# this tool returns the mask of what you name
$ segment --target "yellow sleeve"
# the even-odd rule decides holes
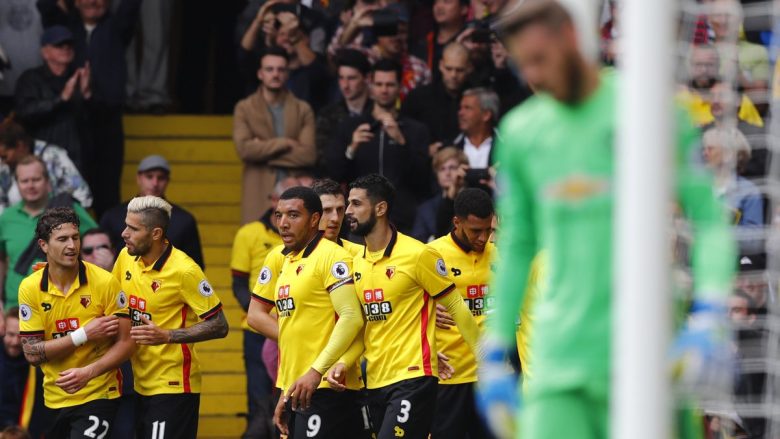
[[[476,321],[462,298],[459,294],[446,294],[446,293],[437,297],[437,302],[446,307],[447,311],[453,318],[463,338],[471,348],[476,358],[480,358],[479,341],[480,330]]]
[[[181,292],[182,300],[203,320],[209,319],[218,313],[222,306],[219,298],[206,278],[205,275],[197,264],[192,263],[192,266],[182,274],[182,285]]]
[[[338,317],[337,321],[326,346],[320,353],[311,367],[324,375],[327,371],[348,349],[360,331],[364,323],[355,291],[353,281],[338,287],[330,292],[330,298]]]
[[[360,330],[345,353],[338,359],[336,363],[341,363],[348,365],[355,364],[361,357],[365,349],[364,340],[364,332],[365,326],[362,326]]]
[[[233,272],[250,273],[251,271],[251,253],[250,249],[251,243],[251,235],[249,232],[249,224],[248,224],[241,227],[237,232],[232,246],[230,267]]]
[[[426,246],[420,254],[416,267],[417,280],[421,287],[431,296],[435,298],[445,295],[454,289],[455,285],[447,276],[448,272],[444,261],[441,255],[438,251],[431,247]]]
[[[19,288],[18,293],[19,312],[20,334],[23,336],[44,336],[45,329],[41,311],[39,307],[39,300],[36,300],[34,293],[28,287],[29,282],[22,282]]]
[[[129,318],[128,298],[125,292],[121,290],[121,287],[118,280],[114,277],[110,277],[104,290],[105,298],[104,297],[106,307],[104,313],[106,315],[115,315],[119,317]]]
[[[252,291],[252,299],[268,303],[274,306],[275,302],[275,294],[274,287],[276,283],[276,279],[279,275],[284,261],[284,256],[279,248],[275,248],[266,256],[263,267],[259,273],[258,278]]]

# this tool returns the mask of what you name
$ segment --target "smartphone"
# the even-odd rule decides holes
[[[479,168],[477,169],[469,169],[466,171],[465,180],[466,184],[471,187],[485,186],[481,181],[486,180],[490,180],[490,175],[487,168]]]

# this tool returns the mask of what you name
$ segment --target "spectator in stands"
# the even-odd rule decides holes
[[[285,50],[289,56],[288,66],[289,76],[287,87],[296,97],[309,103],[315,113],[328,103],[332,86],[331,77],[324,55],[313,51],[310,46],[308,29],[303,26],[301,20],[291,12],[281,12],[276,15],[280,26],[276,31],[274,39],[275,45]]]
[[[19,325],[19,308],[14,306],[5,310],[5,333],[3,337],[3,349],[0,353],[0,374],[3,378],[0,382],[0,429],[16,425],[19,420],[19,416],[24,395],[24,390],[30,368],[22,353]]]
[[[238,155],[244,163],[242,191],[242,223],[253,221],[262,215],[270,205],[270,196],[276,183],[280,176],[294,175],[303,168],[314,166],[316,159],[315,134],[315,118],[310,106],[292,95],[285,86],[288,76],[288,55],[283,49],[269,48],[261,58],[261,66],[258,72],[261,84],[256,93],[239,102],[235,107],[233,138]]]
[[[768,311],[768,300],[774,301],[774,297],[770,298],[768,292],[768,283],[766,275],[766,259],[765,255],[744,255],[740,257],[739,266],[739,275],[736,282],[736,288],[748,294],[754,302],[755,306],[755,310],[758,315],[766,315]]]
[[[418,86],[428,84],[431,79],[431,72],[426,63],[417,57],[409,54],[407,41],[409,30],[409,14],[405,6],[401,3],[391,3],[383,9],[376,11],[371,8],[363,10],[363,14],[356,14],[340,35],[331,44],[328,51],[334,54],[344,48],[353,48],[365,52],[372,63],[382,59],[397,61],[402,67],[402,76],[399,97],[402,101],[409,92]],[[370,27],[376,38],[376,44],[370,47],[365,47],[357,44],[355,40],[360,33]],[[376,16],[382,16],[381,31],[375,24]]]
[[[335,59],[339,51],[343,50],[345,45],[350,45],[359,50],[367,48],[374,37],[369,30],[373,24],[373,15],[375,11],[385,6],[387,2],[383,0],[378,1],[374,0],[350,0],[346,2],[343,10],[340,15],[340,24],[336,29],[327,47],[327,53],[330,59]]]
[[[327,154],[328,176],[341,183],[351,181],[360,176],[376,172],[389,179],[397,189],[395,208],[391,213],[391,219],[401,232],[408,233],[412,228],[417,204],[430,195],[431,178],[430,161],[428,154],[429,136],[425,126],[414,120],[399,114],[395,106],[400,92],[401,68],[399,64],[391,60],[380,60],[372,67],[371,84],[371,93],[374,105],[370,116],[361,116],[345,120],[334,137]]]
[[[428,128],[432,141],[429,153],[433,154],[444,145],[452,144],[459,132],[458,115],[462,92],[468,77],[471,73],[471,66],[468,52],[464,46],[458,43],[450,43],[446,47],[441,58],[438,63],[439,79],[428,85],[419,87],[412,91],[404,102],[401,108],[401,113],[406,116],[422,123]]]
[[[458,184],[457,178],[463,179],[461,168],[468,166],[468,158],[462,150],[454,147],[446,147],[437,151],[433,157],[433,171],[435,172],[440,192],[424,202],[418,207],[411,236],[423,242],[427,242],[447,234],[452,228],[451,221],[444,221],[440,224],[437,218],[442,202],[446,198],[452,202],[463,184]]]
[[[173,246],[184,252],[194,260],[201,268],[205,268],[205,263],[203,258],[197,223],[193,215],[179,205],[171,203],[173,208],[166,236]],[[138,166],[136,180],[138,191],[137,196],[154,196],[165,198],[167,188],[170,182],[171,170],[169,162],[163,157],[159,155],[150,155],[141,160]],[[100,219],[100,227],[109,234],[114,249],[119,252],[125,245],[121,235],[126,226],[125,221],[129,201],[114,207],[106,212]]]
[[[501,102],[501,115],[530,96],[531,92],[527,84],[521,83],[509,67],[507,51],[501,42],[489,28],[488,21],[480,20],[468,24],[467,29],[458,36],[456,41],[464,45],[468,50],[473,68],[473,72],[468,81],[470,87],[484,87],[492,89],[499,95]]]
[[[83,234],[82,238],[81,253],[82,259],[87,262],[94,264],[108,271],[113,269],[116,253],[113,246],[108,232],[100,228],[95,228],[89,230]]]
[[[75,68],[73,64],[73,35],[66,27],[57,25],[46,30],[41,38],[41,55],[44,61],[44,65],[25,71],[17,82],[15,97],[16,101],[15,112],[30,134],[40,140],[63,147],[79,170],[83,172],[82,159],[82,150],[89,150],[82,147],[88,121],[85,117],[87,103],[91,98],[90,70],[88,66]]]
[[[465,91],[461,99],[458,115],[458,122],[461,133],[455,140],[454,145],[463,150],[468,158],[470,168],[479,169],[487,168],[493,164],[494,151],[493,144],[498,135],[496,128],[498,120],[500,102],[498,96],[494,91],[484,88],[473,88]]]
[[[734,380],[734,394],[738,403],[737,413],[740,417],[744,427],[749,433],[749,437],[765,437],[766,423],[766,417],[757,417],[753,414],[741,412],[740,408],[743,404],[760,403],[765,395],[766,372],[744,367],[750,363],[754,363],[765,359],[767,354],[765,345],[767,332],[764,326],[764,322],[758,323],[757,305],[754,299],[744,291],[738,289],[728,298],[728,311],[730,320],[735,330],[737,370]]]
[[[713,172],[715,191],[722,199],[731,212],[734,224],[739,226],[736,232],[742,254],[757,254],[763,250],[763,239],[751,235],[760,230],[765,221],[763,199],[757,186],[745,178],[738,175],[738,169],[748,161],[750,156],[750,147],[744,135],[735,128],[711,128],[704,133],[702,139],[704,161]]]
[[[720,53],[720,57],[725,63],[736,62],[738,66],[737,79],[739,88],[749,93],[753,101],[765,107],[770,78],[770,66],[768,50],[764,46],[748,42],[742,29],[742,23],[738,21],[734,6],[739,7],[734,0],[715,0],[709,10],[708,23],[714,35],[714,42]],[[737,58],[726,59],[734,45],[733,38],[737,36],[736,47]],[[725,67],[722,63],[721,73]]]
[[[300,185],[298,179],[289,177],[280,181],[275,187],[271,201],[271,207],[258,219],[242,226],[235,235],[230,262],[233,294],[246,314],[251,298],[251,292],[258,278],[266,256],[275,247],[282,244],[273,214],[279,198],[285,190]],[[262,359],[263,346],[266,341],[265,337],[252,330],[248,325],[245,316],[242,320],[244,362],[247,379],[246,388],[248,403],[247,428],[243,437],[251,438],[258,437],[268,437],[273,405],[271,399],[273,385]]]
[[[14,174],[17,164],[30,155],[38,157],[45,163],[51,186],[51,190],[54,195],[68,194],[87,209],[93,204],[92,191],[64,149],[40,140],[33,140],[20,125],[10,120],[0,124],[0,179],[0,212],[7,207],[22,200]]]
[[[690,88],[696,92],[706,94],[719,81],[720,75],[720,58],[716,48],[711,45],[697,45],[692,47],[690,54],[690,64],[689,68]]]
[[[291,13],[297,17],[299,21],[298,27],[302,30],[306,37],[305,41],[311,51],[320,55],[325,55],[326,35],[325,18],[320,12],[300,3],[296,0],[279,1],[250,2],[241,16],[252,14],[253,17],[246,28],[242,30],[239,46],[239,63],[247,84],[246,93],[249,94],[256,90],[258,84],[256,74],[259,67],[259,60],[265,50],[277,44],[276,39],[282,24],[282,20],[280,16],[284,13]]]
[[[108,0],[76,0],[72,3],[58,0],[39,0],[37,4],[45,27],[61,24],[67,26],[74,35],[75,65],[81,67],[89,63],[92,96],[89,114],[92,141],[95,147],[83,155],[85,162],[86,176],[94,192],[95,198],[94,209],[99,216],[120,202],[120,181],[124,152],[124,138],[122,115],[127,83],[127,67],[125,51],[132,38],[138,18],[141,0],[121,0],[114,13],[108,12]]]
[[[342,98],[336,102],[324,108],[319,114],[316,120],[316,141],[318,156],[318,169],[325,169],[325,153],[328,145],[340,124],[349,117],[362,116],[368,116],[373,108],[373,103],[369,97],[368,78],[371,66],[364,54],[359,51],[351,49],[344,49],[337,55],[336,60],[338,83]]]
[[[433,83],[440,79],[442,74],[440,63],[445,47],[454,41],[465,28],[470,5],[468,0],[434,0],[432,10],[436,29],[430,32],[413,48],[412,53],[419,58],[425,61],[432,72]]]
[[[15,85],[18,78],[24,71],[41,65],[40,48],[39,42],[43,31],[40,15],[36,7],[36,0],[0,1],[0,17],[3,17],[3,23],[0,27],[0,119],[10,113],[14,106],[14,97]]]
[[[131,43],[127,52],[128,75],[127,88],[128,101],[127,106],[134,111],[162,114],[169,108],[171,102],[168,84],[173,6],[173,0],[162,0],[150,1],[142,1],[140,12],[141,32],[136,34]]]
[[[45,209],[55,207],[72,207],[78,215],[81,223],[80,228],[81,234],[97,226],[91,216],[67,194],[51,197],[51,185],[45,163],[38,156],[29,155],[17,163],[15,175],[22,201],[7,207],[0,217],[0,277],[3,287],[3,302],[6,307],[17,306],[18,288],[22,280],[33,271],[33,267],[37,262],[45,261],[45,256],[40,249],[34,236],[37,223]]]

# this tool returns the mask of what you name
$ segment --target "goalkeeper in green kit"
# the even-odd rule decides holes
[[[534,308],[534,331],[530,342],[533,374],[523,397],[519,437],[526,439],[567,439],[606,438],[609,434],[609,409],[612,318],[612,254],[617,84],[615,72],[603,72],[581,54],[571,16],[558,2],[550,0],[526,0],[508,4],[497,24],[499,34],[523,77],[537,93],[502,119],[498,148],[501,231],[497,243],[501,255],[492,292],[495,298],[494,314],[489,317],[479,378],[478,405],[495,432],[503,438],[511,434],[510,420],[518,404],[517,385],[504,366],[506,353],[513,345],[516,321],[533,257],[543,248],[548,253],[547,288],[541,293]],[[678,337],[678,347],[707,359],[712,352],[721,352],[727,341],[725,303],[737,258],[724,208],[714,195],[708,174],[696,164],[698,134],[682,112],[677,119],[676,172],[676,202],[691,223],[694,235],[692,257],[695,296],[688,325]]]

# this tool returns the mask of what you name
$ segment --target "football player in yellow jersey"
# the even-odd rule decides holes
[[[134,374],[134,388],[138,395],[136,434],[138,438],[161,439],[173,435],[178,438],[195,438],[197,434],[200,394],[200,367],[194,343],[224,337],[228,334],[228,325],[219,299],[200,268],[189,256],[174,247],[166,238],[172,207],[166,200],[153,196],[133,198],[128,205],[125,229],[122,234],[126,246],[118,257],[112,272],[127,293],[132,324],[131,337],[139,346],[131,360]]]
[[[288,177],[278,181],[271,196],[271,207],[257,220],[246,224],[239,228],[234,238],[230,264],[233,293],[243,310],[247,313],[251,299],[251,290],[258,277],[266,257],[273,248],[282,244],[273,216],[279,197],[286,189],[300,185],[296,177]],[[271,397],[273,385],[262,359],[262,353],[265,342],[265,337],[252,330],[244,318],[241,323],[243,335],[243,350],[246,375],[247,407],[247,424],[245,435],[250,436],[258,435],[267,430],[272,413]]]
[[[489,240],[492,230],[494,208],[492,199],[483,189],[465,188],[457,195],[454,202],[453,230],[448,234],[427,244],[440,253],[449,267],[448,277],[456,285],[453,294],[458,294],[467,305],[481,329],[490,305],[488,287],[491,276],[491,267],[495,253],[495,247]],[[435,415],[430,439],[493,438],[476,409],[474,397],[474,386],[477,380],[477,360],[456,327],[437,323],[435,334],[438,350],[450,359],[450,363],[454,370],[452,377],[439,383]]]
[[[274,416],[276,426],[291,438],[348,438],[359,437],[362,431],[361,413],[357,395],[358,381],[353,384],[353,391],[340,393],[327,388],[329,383],[323,381],[323,376],[348,348],[363,326],[363,322],[351,272],[352,256],[337,244],[325,239],[319,229],[322,207],[319,197],[311,188],[297,187],[284,191],[274,212],[285,249],[281,269],[263,267],[249,312],[249,324],[268,338],[277,338],[280,352],[277,385],[283,393]],[[279,318],[278,323],[269,314],[275,305]],[[283,419],[290,413],[289,419]]]
[[[340,238],[341,228],[345,217],[346,203],[346,199],[340,185],[336,182],[330,179],[321,179],[315,181],[312,188],[319,197],[322,204],[323,212],[319,227],[323,233],[325,238],[340,245],[352,255],[355,256],[363,252],[364,246]]]
[[[364,346],[350,350],[329,373],[328,381],[336,383],[335,375],[344,373],[344,364],[352,364],[362,352],[367,362],[366,382],[370,398],[370,412],[374,431],[379,439],[402,437],[409,439],[422,439],[428,437],[435,409],[438,377],[437,347],[434,332],[434,303],[441,303],[453,317],[464,338],[473,351],[477,350],[478,327],[469,310],[458,294],[450,294],[456,287],[447,276],[447,268],[439,252],[412,238],[398,232],[388,220],[396,190],[387,179],[376,173],[356,179],[350,186],[349,204],[346,212],[352,233],[365,237],[366,250],[354,259],[354,275],[356,287],[367,320],[363,340]]]
[[[47,265],[23,280],[19,289],[19,317],[23,351],[26,359],[32,364],[41,367],[44,375],[44,404],[55,412],[53,425],[46,437],[61,438],[83,438],[110,437],[121,389],[121,374],[118,370],[120,364],[129,358],[135,346],[130,337],[130,322],[128,318],[128,298],[114,278],[103,269],[80,260],[79,218],[71,208],[53,208],[43,213],[36,226],[36,234],[40,248],[46,255]]]

